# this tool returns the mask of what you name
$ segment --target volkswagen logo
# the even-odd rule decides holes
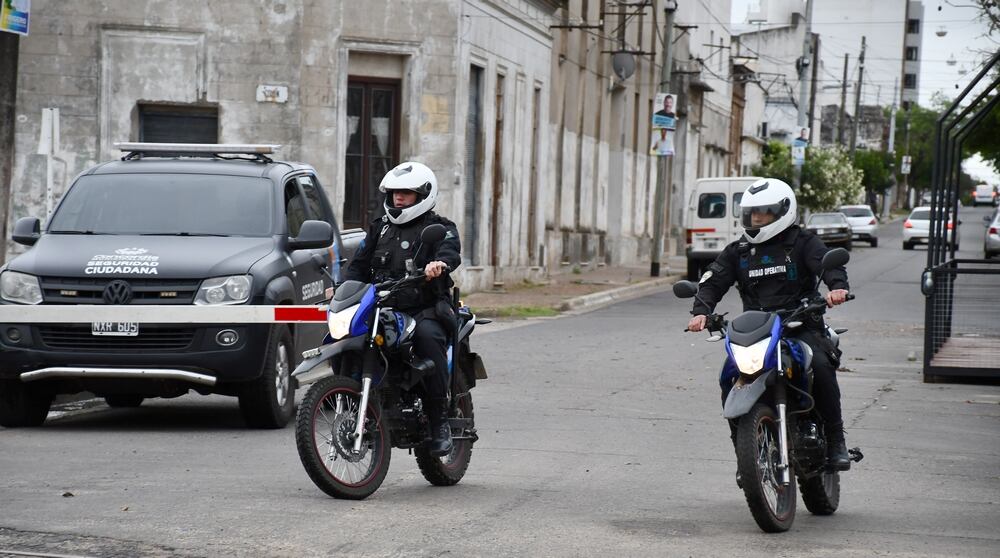
[[[121,305],[125,305],[131,302],[133,295],[131,287],[128,282],[121,280],[112,280],[105,288],[103,292],[103,299],[106,304]]]

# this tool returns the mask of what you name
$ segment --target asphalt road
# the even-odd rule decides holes
[[[758,530],[734,481],[735,461],[720,409],[716,377],[723,347],[702,342],[703,335],[682,333],[689,305],[665,293],[580,314],[478,330],[474,344],[485,359],[491,377],[474,391],[479,439],[467,477],[454,488],[433,488],[423,480],[412,458],[398,450],[382,489],[363,503],[332,500],[312,485],[298,461],[291,430],[246,431],[234,399],[196,396],[147,402],[136,410],[93,409],[62,414],[39,429],[0,430],[0,557],[20,552],[89,556],[631,556],[996,556],[1000,545],[1000,386],[921,383],[923,299],[916,284],[927,252],[901,250],[900,221],[883,228],[880,248],[855,247],[849,270],[857,300],[830,312],[831,323],[851,329],[843,338],[844,369],[840,374],[849,444],[862,447],[867,458],[843,477],[841,508],[833,517],[811,517],[802,504],[791,532],[767,536]],[[975,256],[986,208],[964,210],[962,249]],[[723,305],[736,311],[734,290]]]

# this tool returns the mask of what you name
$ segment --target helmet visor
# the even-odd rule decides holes
[[[756,230],[775,222],[787,213],[791,202],[787,198],[777,203],[772,204],[747,207],[745,206],[741,207],[741,218],[743,227],[749,231]]]

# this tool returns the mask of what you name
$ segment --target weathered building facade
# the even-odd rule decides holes
[[[314,164],[344,227],[364,226],[382,207],[376,187],[384,172],[403,159],[421,160],[436,170],[441,188],[438,211],[459,223],[467,259],[460,280],[477,289],[504,278],[537,275],[542,271],[544,177],[548,175],[548,120],[553,41],[549,25],[561,3],[547,0],[436,0],[343,2],[301,0],[173,2],[146,0],[131,2],[35,0],[30,35],[20,39],[17,72],[15,121],[7,232],[17,218],[29,215],[45,217],[77,173],[96,163],[120,156],[112,144],[121,141],[179,141],[282,144],[280,157]]]

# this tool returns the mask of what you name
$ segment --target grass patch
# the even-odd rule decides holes
[[[506,307],[488,308],[483,308],[476,312],[476,314],[485,317],[498,317],[521,318],[544,317],[549,317],[559,315],[558,311],[551,307],[545,306],[504,306]]]

